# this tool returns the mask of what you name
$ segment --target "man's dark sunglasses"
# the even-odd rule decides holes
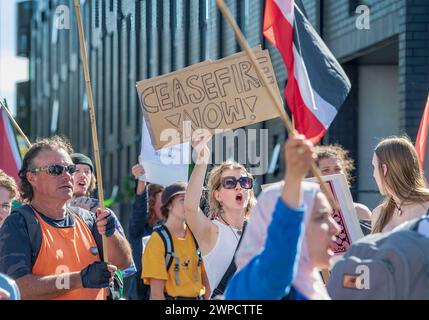
[[[244,189],[252,189],[253,187],[253,179],[249,177],[245,176],[243,176],[238,179],[237,179],[233,176],[228,176],[223,178],[222,179],[222,186],[226,189],[233,189],[236,187],[237,183],[240,183],[240,186]]]
[[[54,175],[58,176],[63,174],[65,171],[71,174],[73,174],[76,170],[76,165],[72,164],[67,166],[56,164],[54,165],[50,165],[46,167],[36,168],[29,171],[34,173],[41,172],[45,172],[50,175]]]

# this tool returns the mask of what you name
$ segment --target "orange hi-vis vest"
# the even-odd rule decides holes
[[[98,251],[96,251],[97,245],[91,231],[84,221],[76,214],[72,212],[75,219],[75,226],[67,228],[57,228],[50,225],[43,220],[37,212],[33,209],[35,216],[39,220],[42,234],[42,241],[38,256],[32,270],[32,274],[42,276],[55,275],[72,272],[79,272],[89,265],[97,261],[101,261]],[[81,288],[83,289],[70,290],[66,291],[63,295],[58,296],[51,300],[106,300],[105,289],[93,289]],[[61,279],[58,284],[59,288],[67,289],[67,279]]]

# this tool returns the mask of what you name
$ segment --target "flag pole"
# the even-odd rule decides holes
[[[85,79],[85,83],[88,101],[88,109],[89,113],[92,132],[92,137],[94,153],[94,157],[96,169],[96,173],[98,192],[99,203],[101,211],[104,212],[105,208],[104,201],[103,187],[102,180],[102,174],[99,147],[98,139],[93,98],[92,90],[87,58],[86,52],[85,39],[80,9],[79,0],[75,0],[76,15],[77,19],[79,36],[79,40]],[[102,238],[103,245],[104,261],[108,262],[107,240],[105,235],[103,235]]]
[[[230,13],[229,10],[223,0],[216,0],[216,4],[223,15],[232,28],[241,47],[247,54],[259,77],[267,90],[272,101],[277,108],[281,119],[282,119],[289,133],[289,134],[296,135],[297,133],[290,119],[286,113],[281,102],[277,99],[273,88],[269,85],[268,81],[260,68],[250,47],[236,22]],[[330,202],[335,209],[339,209],[339,206],[331,191],[321,177],[322,175],[314,160],[312,161],[311,168],[312,173],[317,179],[320,184],[322,190],[328,198]]]
[[[8,108],[4,102],[0,99],[0,107],[4,108],[8,116],[16,129],[19,133],[24,139],[30,148],[32,145],[28,138],[24,133],[18,124],[15,120],[13,116]]]
[[[415,143],[415,147],[417,154],[419,162],[420,167],[423,171],[424,169],[424,164],[427,142],[427,133],[429,125],[429,94],[427,100],[425,107],[424,106],[424,111],[421,119],[419,128]]]

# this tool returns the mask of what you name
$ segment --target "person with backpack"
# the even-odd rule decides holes
[[[236,262],[238,266],[238,270],[228,283],[225,295],[225,300],[267,300],[291,299],[296,300],[319,299],[329,299],[319,271],[329,266],[333,253],[331,249],[340,228],[331,215],[332,209],[326,197],[321,191],[317,184],[301,181],[306,175],[315,156],[311,142],[306,140],[303,136],[294,136],[289,138],[285,145],[285,160],[287,165],[284,181],[268,188],[259,196],[257,204],[253,211],[237,255]]]
[[[125,295],[128,299],[135,300],[148,300],[150,297],[150,287],[144,284],[141,278],[142,268],[143,238],[151,235],[154,227],[165,222],[165,218],[161,212],[161,196],[165,186],[151,183],[147,184],[145,180],[145,170],[141,164],[137,164],[132,167],[132,173],[136,181],[135,200],[133,204],[128,227],[129,234],[128,238],[132,249],[133,257],[137,270],[135,274],[130,278]]]
[[[6,218],[10,213],[12,206],[12,200],[16,197],[17,193],[16,183],[13,178],[7,175],[4,171],[0,169],[0,228]]]
[[[15,280],[20,290],[22,299],[70,299],[89,300],[106,298],[106,289],[110,284],[117,268],[124,269],[132,263],[131,252],[127,240],[115,230],[115,219],[108,209],[103,212],[98,208],[96,215],[83,209],[66,205],[73,195],[73,174],[76,168],[71,159],[72,149],[70,145],[65,139],[55,136],[50,138],[42,139],[33,144],[26,154],[19,172],[21,196],[27,204],[14,209],[0,230],[0,272],[4,273]],[[106,240],[109,262],[102,262],[103,256],[102,234],[106,236]]]
[[[373,175],[380,192],[384,197],[383,202],[373,210],[372,219],[372,233],[388,232],[406,221],[426,215],[429,211],[429,189],[426,184],[424,176],[419,164],[417,153],[414,146],[408,137],[402,136],[403,137],[392,136],[381,141],[375,148],[372,160],[374,171]]]
[[[341,300],[429,300],[429,217],[425,216],[406,221],[392,230],[387,232],[377,233],[364,237],[351,245],[346,253],[332,268],[329,280],[327,285],[327,289],[332,299]]]
[[[150,292],[151,300],[197,300],[208,299],[210,296],[210,289],[199,246],[190,229],[185,222],[184,205],[184,198],[187,188],[187,184],[183,182],[177,182],[165,188],[161,197],[162,204],[161,211],[166,218],[166,223],[155,228],[144,250],[142,265],[142,278],[145,284],[150,285]]]
[[[251,208],[255,205],[256,200],[253,190],[253,178],[243,165],[232,161],[227,161],[213,168],[209,174],[208,181],[209,217],[204,214],[200,208],[200,203],[210,152],[207,145],[212,136],[208,135],[193,139],[193,145],[198,157],[191,175],[185,198],[185,207],[186,221],[200,245],[212,293],[212,298],[223,295],[227,282],[236,269],[234,257],[249,216]]]

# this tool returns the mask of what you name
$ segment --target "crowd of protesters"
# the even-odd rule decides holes
[[[205,136],[192,140],[197,159],[188,182],[181,181],[165,186],[146,181],[146,173],[141,161],[132,167],[132,176],[135,180],[135,196],[128,224],[127,238],[116,214],[109,208],[102,210],[97,197],[95,168],[89,156],[74,152],[66,139],[56,136],[39,140],[27,151],[19,172],[19,184],[0,169],[0,275],[15,285],[21,299],[122,299],[145,300],[270,299],[329,299],[326,280],[322,278],[321,271],[332,270],[333,245],[341,229],[332,216],[333,206],[318,184],[303,180],[310,175],[311,162],[315,161],[323,175],[343,174],[350,187],[352,180],[351,175],[354,165],[346,151],[340,145],[314,146],[303,136],[290,136],[283,147],[286,166],[283,180],[265,189],[256,200],[254,178],[242,164],[230,160],[215,166],[206,174],[211,151],[208,146],[212,136]],[[375,148],[372,162],[375,181],[384,200],[372,213],[364,204],[353,203],[364,234],[389,234],[408,221],[421,218],[429,213],[429,192],[412,143],[407,137],[391,137],[381,141]],[[12,291],[0,287],[0,299],[11,298]],[[13,200],[21,204],[12,208]]]

